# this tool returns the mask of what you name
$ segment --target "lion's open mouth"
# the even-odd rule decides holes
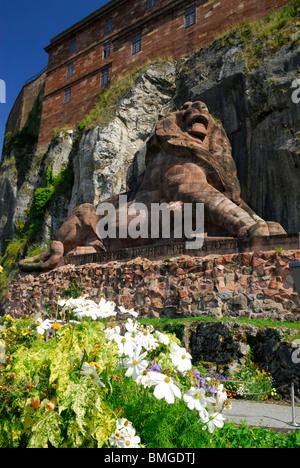
[[[207,134],[207,128],[209,120],[207,116],[206,115],[197,113],[197,115],[193,114],[190,115],[186,120],[186,126],[188,133],[195,137],[201,139],[199,140],[203,141]]]

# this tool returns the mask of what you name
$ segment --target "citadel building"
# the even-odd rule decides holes
[[[88,114],[100,92],[116,79],[148,61],[161,57],[171,57],[176,60],[212,43],[217,36],[246,20],[256,19],[265,15],[273,9],[283,6],[289,0],[112,0],[104,6],[53,38],[45,49],[49,56],[47,69],[35,79],[25,85],[19,96],[8,120],[6,131],[16,131],[24,125],[35,95],[42,95],[42,111],[38,147],[42,147],[49,143],[54,128],[72,127],[76,128],[79,122]],[[14,120],[14,115],[22,116],[22,122]]]

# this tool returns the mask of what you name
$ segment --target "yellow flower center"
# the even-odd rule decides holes
[[[124,344],[126,342],[126,338],[124,338],[120,341]]]
[[[126,442],[126,446],[130,446],[130,441],[127,440]]]
[[[143,375],[147,375],[148,374],[147,370],[144,370],[143,373]]]
[[[171,379],[168,377],[166,377],[164,381],[167,383],[170,383]]]
[[[182,355],[182,359],[185,359],[186,357],[186,355]]]
[[[195,397],[195,399],[199,399],[200,395],[198,394],[196,394]]]

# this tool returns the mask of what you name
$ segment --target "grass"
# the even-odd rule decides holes
[[[110,403],[126,415],[127,420],[134,421],[134,427],[141,438],[147,449],[156,448],[162,448],[167,449],[178,448],[295,448],[300,447],[300,431],[283,434],[259,427],[251,428],[245,423],[238,425],[234,423],[225,423],[224,427],[212,434],[199,428],[199,417],[197,413],[187,412],[183,401],[179,401],[174,405],[169,405],[164,402],[149,398],[145,399],[145,395],[127,380],[125,385],[124,380],[114,382],[114,391]],[[226,417],[226,410],[223,415]],[[114,396],[118,395],[119,399]]]
[[[153,61],[149,61],[140,67],[138,67],[132,72],[121,77],[118,80],[101,92],[90,113],[79,123],[78,127],[79,133],[94,128],[98,125],[103,125],[109,121],[113,116],[114,112],[119,101],[134,85],[141,74],[151,67],[158,67],[162,64],[173,60],[168,57],[166,58],[158,58]]]
[[[243,55],[248,69],[255,68],[261,64],[264,56],[273,55],[283,46],[288,44],[291,46],[295,45],[300,39],[300,33],[292,42],[290,38],[292,32],[294,32],[296,20],[300,18],[300,0],[293,0],[287,5],[280,9],[274,10],[265,17],[256,21],[244,22],[222,35],[217,40],[217,49],[221,49],[228,44],[232,44],[237,42],[242,45]]]
[[[155,318],[147,319],[140,319],[139,321],[143,324],[151,324],[158,328],[162,328],[170,326],[174,327],[182,325],[186,325],[190,323],[199,322],[230,322],[255,325],[260,328],[268,327],[279,328],[289,328],[295,330],[299,330],[300,334],[300,322],[281,322],[273,321],[269,319],[265,320],[244,318],[244,317],[236,319],[234,318],[228,318],[224,317],[220,318],[214,318],[207,316],[199,316],[195,317],[185,318],[170,319],[166,318],[154,319]]]

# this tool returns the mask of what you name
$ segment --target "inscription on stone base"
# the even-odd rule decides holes
[[[264,251],[280,249],[287,250],[295,250],[300,249],[300,233],[295,234],[274,236],[264,238],[256,238],[248,240],[240,240],[236,238],[220,237],[206,239],[202,248],[195,250],[185,248],[185,242],[140,247],[97,253],[93,253],[65,256],[58,266],[64,266],[70,264],[77,266],[89,263],[106,263],[110,261],[124,261],[140,257],[152,259],[157,259],[171,257],[176,257],[182,255],[188,255],[202,257],[209,255],[223,255],[229,253],[240,253],[260,250]]]

